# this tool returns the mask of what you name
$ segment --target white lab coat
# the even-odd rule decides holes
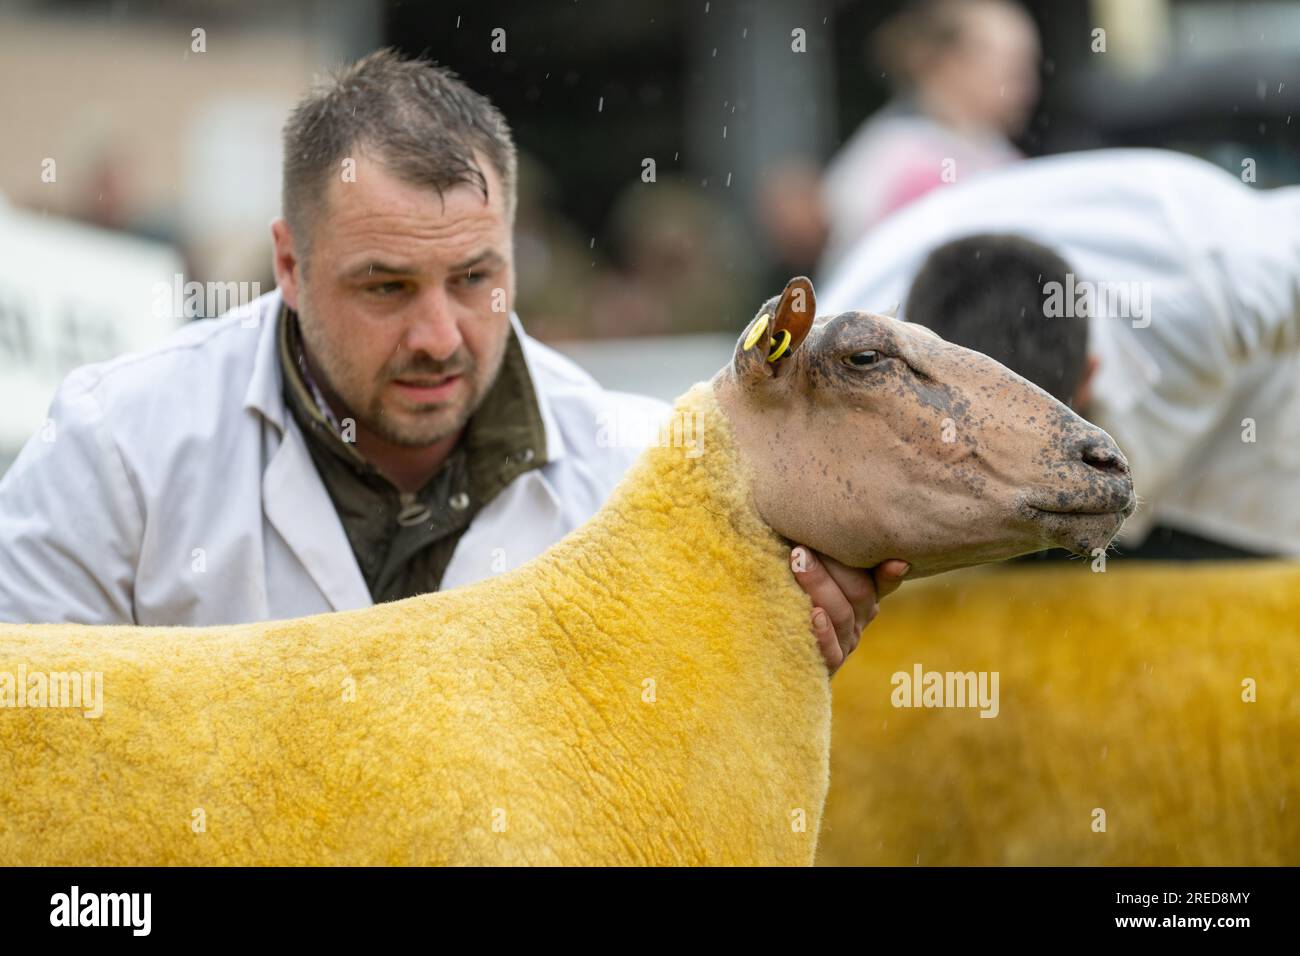
[[[1156,522],[1253,550],[1300,556],[1300,187],[1258,191],[1208,163],[1177,153],[1154,150],[1102,150],[1027,161],[967,183],[941,188],[888,220],[857,246],[819,289],[819,312],[884,311],[898,303],[905,319],[908,289],[927,253],[944,242],[975,233],[1017,233],[1051,247],[1064,258],[1078,281],[1149,284],[1150,322],[1130,306],[1124,315],[1096,314],[1090,324],[1090,349],[1100,360],[1089,417],[1115,437],[1129,459],[1142,507],[1126,526],[1122,541],[1138,543]]]
[[[369,606],[372,602],[342,525],[283,397],[275,328],[282,301],[275,291],[221,319],[194,322],[153,350],[78,369],[58,388],[44,432],[33,437],[0,482],[0,621],[209,625],[257,621]],[[546,465],[520,474],[478,513],[457,544],[441,585],[445,590],[520,566],[591,517],[638,455],[655,430],[627,422],[658,423],[669,407],[654,399],[605,390],[569,360],[526,336],[512,314],[538,398],[547,441]]]

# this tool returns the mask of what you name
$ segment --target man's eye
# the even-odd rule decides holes
[[[855,353],[846,357],[844,361],[848,364],[854,367],[863,367],[876,364],[880,361],[880,356],[878,352],[873,350],[868,350]]]
[[[475,286],[480,284],[487,279],[487,273],[484,271],[467,271],[460,276],[461,283],[470,286]]]
[[[405,283],[398,281],[391,281],[378,284],[367,287],[367,291],[372,294],[380,296],[388,296],[396,294],[404,289]]]

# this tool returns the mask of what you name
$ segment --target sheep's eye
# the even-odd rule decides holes
[[[872,350],[856,352],[845,358],[846,363],[856,367],[863,367],[875,364],[880,360],[879,352]]]

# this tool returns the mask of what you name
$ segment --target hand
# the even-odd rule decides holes
[[[852,568],[803,546],[798,546],[791,551],[791,567],[800,586],[813,601],[812,630],[832,676],[858,645],[862,632],[878,613],[880,601],[898,588],[910,568],[909,563],[896,559],[889,559],[868,570]]]

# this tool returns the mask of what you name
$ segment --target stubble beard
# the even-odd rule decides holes
[[[328,397],[344,406],[344,415],[352,415],[359,427],[392,445],[405,448],[424,448],[459,432],[477,409],[499,373],[504,357],[504,340],[487,378],[466,350],[463,358],[455,356],[446,361],[439,361],[424,353],[413,355],[398,363],[387,363],[376,379],[368,380],[330,343],[311,333],[312,324],[302,319],[307,305],[304,296],[299,313],[299,328],[312,365],[321,381],[317,382]],[[384,392],[394,379],[409,377],[437,378],[456,373],[469,388],[468,394],[456,399],[456,404],[441,403],[403,408],[400,416],[386,407]]]

